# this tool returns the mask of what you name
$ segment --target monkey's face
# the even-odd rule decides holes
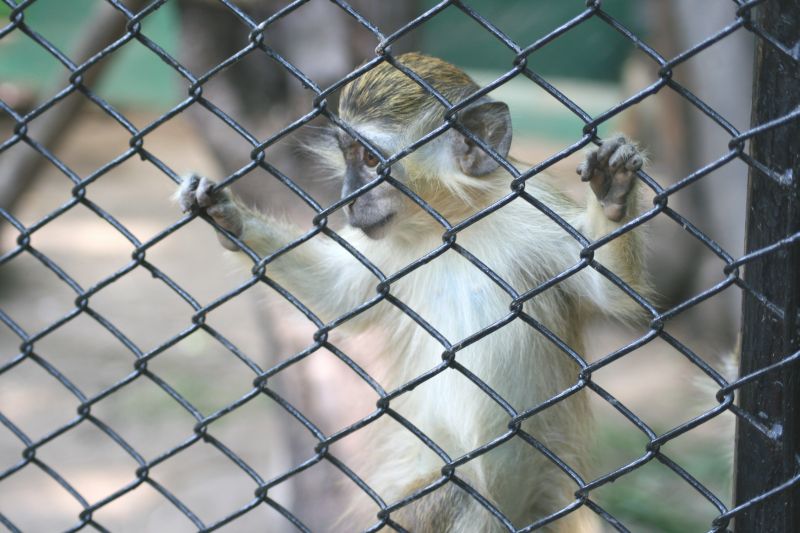
[[[387,183],[382,183],[362,193],[344,208],[349,225],[360,229],[370,238],[379,239],[385,236],[391,226],[399,217],[403,203],[400,192]],[[346,197],[355,191],[375,180],[378,176],[376,169],[380,161],[359,143],[348,137],[339,137],[338,142],[342,152],[345,164],[341,197]],[[393,175],[398,165],[392,167]]]

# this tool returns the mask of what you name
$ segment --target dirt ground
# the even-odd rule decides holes
[[[0,412],[33,442],[75,419],[80,400],[33,358],[46,362],[88,398],[132,374],[135,354],[86,312],[33,343],[33,355],[0,375]],[[137,462],[102,430],[102,424],[86,420],[36,450],[35,460],[0,483],[0,512],[24,531],[61,531],[75,524],[82,505],[42,470],[50,467],[92,504],[135,481]],[[659,432],[675,426],[714,405],[713,394],[704,390],[699,372],[679,352],[657,340],[597,372],[594,380]],[[166,349],[148,363],[148,369],[207,416],[249,393],[256,373],[209,334],[199,330]],[[140,265],[89,298],[88,309],[109,321],[144,354],[158,347],[163,341],[192,327],[193,308],[173,290]],[[264,369],[309,345],[314,328],[299,312],[262,287],[252,287],[208,314],[207,323]],[[212,444],[201,441],[151,469],[149,476],[209,525],[253,501],[256,482]],[[262,395],[210,425],[209,432],[267,480],[313,456],[315,439],[281,407]],[[79,204],[33,234],[30,244],[85,289],[131,264],[134,246],[107,222]],[[141,376],[91,407],[92,416],[111,427],[148,462],[192,436],[196,419],[152,380]],[[358,377],[330,353],[319,352],[270,379],[270,384],[293,405],[307,406],[320,430],[328,434],[371,412],[376,397]],[[146,260],[204,306],[250,279],[248,272],[222,254],[207,224],[198,218],[146,251]],[[182,217],[169,199],[175,184],[149,163],[130,158],[89,186],[86,196],[143,242]],[[0,308],[30,335],[75,310],[76,293],[30,253],[24,253],[0,267]],[[326,531],[353,486],[329,465],[321,464],[270,491],[270,496],[296,513],[313,531]],[[92,515],[110,531],[192,531],[198,529],[151,484],[142,484]],[[90,112],[56,154],[81,176],[89,175],[128,147],[125,132],[106,118]],[[193,171],[218,177],[218,170],[190,125],[178,116],[148,136],[144,146],[178,173]],[[607,403],[593,394],[598,428],[598,471],[610,471],[644,453],[642,435]],[[50,166],[30,189],[13,214],[27,226],[70,200],[71,182]],[[588,358],[599,358],[643,335],[644,329],[627,329],[617,324],[597,323],[586,333]],[[677,459],[689,457],[702,445],[717,456],[731,420],[705,425],[665,447]],[[222,530],[247,531],[289,531],[289,524],[273,510],[261,504]],[[563,147],[538,139],[518,139],[512,153],[535,163]],[[21,461],[24,443],[10,431],[0,428],[0,472]],[[0,365],[19,357],[21,340],[10,328],[0,324]],[[346,352],[356,358],[367,357],[375,343],[363,338],[340,341]],[[576,157],[555,166],[555,179],[573,180]],[[17,233],[6,224],[2,229],[2,253],[14,249]],[[344,458],[358,454],[357,440],[345,439],[334,452]],[[643,483],[656,501],[673,485]],[[139,115],[133,121],[144,125],[149,117]],[[674,325],[674,334],[681,338],[681,325]],[[632,439],[638,447],[625,448]],[[597,494],[602,505],[604,489]]]

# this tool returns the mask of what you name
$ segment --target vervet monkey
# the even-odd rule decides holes
[[[442,485],[412,503],[390,512],[389,519],[411,532],[479,533],[509,530],[507,526],[458,484],[471,486],[519,529],[575,503],[577,484],[519,434],[509,435],[512,412],[522,413],[578,384],[580,367],[566,352],[519,316],[474,343],[445,355],[496,391],[508,405],[503,408],[462,372],[450,367],[389,402],[389,407],[422,431],[453,461],[505,435],[508,440],[449,471],[444,460],[399,423],[386,424],[363,451],[374,463],[367,480],[389,506],[438,480]],[[384,62],[344,87],[340,100],[339,116],[379,151],[374,154],[345,132],[336,130],[315,151],[341,178],[343,199],[375,180],[382,160],[397,153],[445,122],[445,107],[408,76]],[[519,293],[535,288],[579,263],[581,246],[540,209],[520,197],[456,234],[456,244],[481,261]],[[453,224],[510,195],[510,174],[474,142],[452,128],[391,165],[390,174]],[[456,251],[449,250],[390,284],[390,294],[413,310],[453,345],[509,316],[512,297],[491,278]],[[344,208],[348,225],[338,233],[388,276],[442,245],[443,226],[394,186],[384,182],[353,198]],[[637,210],[637,172],[643,164],[643,155],[624,137],[614,137],[590,152],[577,171],[592,189],[584,208],[535,175],[525,182],[525,190],[591,240],[607,234],[634,216]],[[318,235],[269,263],[265,272],[326,320],[335,319],[376,296],[377,278],[338,243],[324,235]],[[630,297],[592,268],[583,268],[525,302],[522,310],[581,355],[581,327],[586,316],[594,311],[631,321],[641,309]],[[200,209],[262,257],[302,236],[299,229],[244,206],[241,201],[206,178],[191,176],[182,183],[176,197],[184,210]],[[362,330],[373,326],[386,333],[387,380],[397,387],[443,364],[443,344],[390,302],[384,300],[336,328]],[[584,476],[591,439],[586,392],[577,392],[524,420],[519,428]],[[483,97],[458,112],[458,122],[507,159],[513,132],[506,104]],[[463,71],[440,59],[407,53],[397,59],[455,104],[480,89]],[[625,233],[595,251],[594,258],[639,292],[646,292],[641,236],[636,231]],[[593,530],[596,518],[586,506],[576,506],[543,530],[576,533]],[[239,247],[221,233],[220,242],[231,251]]]

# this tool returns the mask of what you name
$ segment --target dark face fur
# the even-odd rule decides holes
[[[390,184],[382,183],[360,195],[345,207],[345,213],[350,225],[360,229],[370,238],[377,239],[385,235],[390,224],[396,216],[401,203],[398,192]],[[376,168],[379,163],[379,159],[369,152],[357,142],[346,136],[341,136],[337,138],[345,160],[345,171],[341,195],[344,198],[377,178]]]

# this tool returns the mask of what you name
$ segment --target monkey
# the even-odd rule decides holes
[[[586,205],[580,205],[538,174],[525,181],[525,193],[548,207],[544,210],[518,197],[457,232],[447,234],[444,226],[403,191],[405,187],[452,225],[508,198],[512,179],[499,160],[454,125],[390,164],[389,173],[402,187],[379,179],[386,160],[446,123],[447,107],[408,75],[384,61],[343,87],[337,115],[361,137],[360,141],[338,127],[314,149],[318,158],[340,179],[346,225],[336,233],[389,277],[450,241],[495,273],[500,282],[462,254],[448,248],[382,288],[374,272],[360,264],[349,250],[322,233],[268,261],[265,273],[328,322],[374,299],[380,289],[413,310],[413,317],[385,297],[336,326],[356,332],[376,328],[385,334],[387,379],[397,386],[412,383],[408,391],[391,399],[386,406],[431,439],[427,444],[402,424],[386,424],[363,452],[373,465],[368,483],[391,509],[379,517],[407,531],[427,533],[495,532],[523,528],[556,512],[562,515],[542,525],[544,531],[578,533],[596,530],[598,517],[576,497],[577,482],[559,468],[546,449],[580,476],[586,476],[592,423],[586,393],[569,393],[582,379],[579,365],[565,346],[583,354],[581,331],[587,317],[599,313],[625,321],[636,320],[642,312],[638,304],[593,267],[581,268],[516,306],[506,284],[518,295],[538,287],[580,263],[582,246],[551,218],[548,208],[591,241],[607,234],[634,218],[639,210],[638,173],[646,158],[633,142],[620,135],[599,142],[576,171],[588,183]],[[217,232],[222,246],[239,251],[232,235],[262,258],[294,242],[304,233],[277,218],[246,206],[240,199],[208,178],[192,175],[182,181],[175,196],[183,211],[202,211],[226,232]],[[511,114],[506,104],[483,95],[458,110],[456,122],[514,167],[527,167],[509,155],[512,136]],[[644,266],[644,238],[638,229],[617,236],[594,251],[593,258],[642,295],[650,290]],[[410,52],[396,59],[452,103],[462,102],[481,89],[463,70],[441,59]],[[560,395],[565,397],[528,417],[513,418]],[[445,362],[445,368],[426,381],[412,382]],[[404,506],[391,506],[419,492],[424,494]],[[501,400],[489,396],[480,386],[492,387]],[[476,332],[493,330],[476,340]]]

